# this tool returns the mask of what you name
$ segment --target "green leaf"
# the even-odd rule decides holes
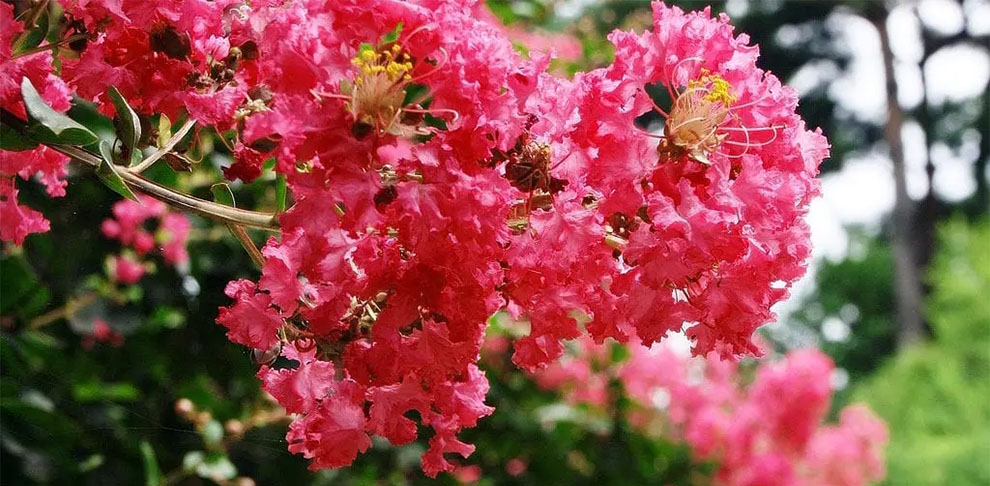
[[[132,402],[140,398],[140,392],[133,384],[126,382],[114,383],[96,382],[88,382],[76,383],[73,387],[73,396],[75,400],[82,403],[110,401],[115,402]]]
[[[127,148],[130,155],[130,165],[132,166],[140,162],[143,157],[142,151],[138,148],[138,144],[141,138],[141,125],[138,116],[115,87],[111,86],[107,92],[115,108],[117,116],[121,125],[119,129],[123,144]]]
[[[447,123],[445,119],[426,114],[424,115],[424,119],[423,123],[427,126],[433,127],[443,131],[447,131]]]
[[[103,140],[99,145],[101,155],[103,159],[100,165],[96,170],[96,174],[107,187],[124,197],[131,200],[138,201],[137,197],[122,179],[112,161],[112,149],[109,141]]]
[[[46,8],[46,14],[43,14],[38,20],[38,25],[33,29],[28,30],[22,33],[15,42],[12,48],[15,55],[21,52],[38,47],[48,34],[49,30],[49,21]]]
[[[154,450],[148,441],[142,441],[140,445],[140,450],[142,457],[142,461],[144,465],[145,475],[145,486],[159,486],[162,482],[162,476],[156,457]]]
[[[382,42],[383,44],[387,44],[391,43],[396,42],[401,34],[403,26],[402,22],[399,22],[394,29],[383,37]]]
[[[428,106],[432,100],[430,94],[429,88],[425,85],[417,83],[413,83],[406,86],[405,90],[404,105],[415,104],[420,104],[424,106]]]
[[[42,284],[35,271],[23,255],[15,256],[11,255],[0,259],[0,297],[0,315],[15,315],[26,321],[40,314],[45,310],[49,295],[48,289]]]
[[[233,193],[228,184],[224,183],[218,183],[211,186],[211,192],[213,193],[214,199],[218,203],[233,207],[236,207],[236,205]]]
[[[183,326],[186,322],[186,315],[178,309],[176,308],[165,306],[158,306],[150,318],[150,322],[158,326],[169,329],[177,329]]]
[[[93,454],[83,461],[79,462],[79,472],[85,473],[93,470],[103,465],[105,461],[104,455],[98,454]]]
[[[166,145],[171,138],[171,123],[169,119],[165,114],[161,114],[159,118],[158,127],[158,131],[157,146],[160,147]]]
[[[278,174],[276,177],[276,183],[275,187],[276,195],[276,212],[281,213],[285,211],[286,207],[287,189],[286,178],[284,174]]]
[[[42,141],[57,143],[84,146],[94,143],[99,139],[92,131],[67,116],[53,110],[43,99],[28,78],[24,77],[21,84],[21,90],[30,120],[37,123],[31,127],[32,134]]]
[[[21,133],[13,128],[5,124],[0,124],[0,149],[8,151],[21,151],[30,150],[37,147],[38,143],[29,136]]]

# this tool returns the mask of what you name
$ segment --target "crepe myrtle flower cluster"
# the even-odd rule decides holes
[[[109,261],[109,274],[113,280],[125,284],[136,284],[145,274],[150,266],[142,261],[154,250],[168,264],[178,267],[187,263],[188,259],[186,243],[191,227],[189,220],[185,215],[169,210],[164,203],[147,196],[140,196],[139,201],[123,200],[116,202],[112,209],[113,217],[104,220],[101,224],[101,231],[105,237],[119,241],[123,248],[121,254],[112,257]]]
[[[646,434],[658,435],[687,444],[698,461],[714,461],[716,484],[727,486],[863,486],[881,481],[885,475],[884,449],[888,438],[886,425],[862,404],[849,405],[840,411],[838,423],[823,424],[832,394],[830,377],[834,367],[829,357],[814,349],[792,351],[778,361],[758,366],[751,381],[735,361],[721,360],[715,353],[691,357],[687,347],[670,340],[647,347],[635,342],[627,343],[628,358],[615,361],[608,343],[599,345],[586,336],[571,342],[563,359],[531,374],[540,387],[560,392],[568,403],[585,405],[608,414],[618,401],[617,389],[629,400],[624,413],[630,423]],[[494,343],[486,340],[486,349]]]
[[[80,40],[59,51],[58,72],[50,49],[14,58],[9,47],[19,28],[10,6],[1,3],[0,102],[10,113],[25,114],[17,87],[26,76],[55,110],[67,110],[71,96],[96,103],[107,116],[116,113],[107,88],[114,85],[138,114],[193,119],[199,127],[235,134],[229,142],[234,159],[225,177],[250,181],[262,173],[265,159],[286,179],[295,204],[278,218],[281,233],[264,246],[261,278],[231,282],[225,291],[234,301],[218,315],[232,341],[255,349],[263,385],[295,418],[288,431],[289,450],[312,459],[312,468],[345,467],[370,446],[372,434],[402,445],[417,438],[417,422],[434,429],[421,465],[429,476],[454,469],[453,455],[467,456],[473,449],[456,435],[493,411],[484,401],[488,383],[476,364],[488,317],[501,309],[530,327],[514,344],[513,362],[535,371],[561,356],[563,340],[579,337],[656,342],[672,331],[686,330],[697,354],[742,355],[757,352],[750,338],[804,270],[810,243],[804,215],[818,188],[817,169],[829,150],[820,131],[809,131],[796,113],[797,93],[755,65],[759,51],[722,16],[653,4],[654,28],[641,34],[617,31],[609,35],[617,53],[612,65],[566,79],[547,74],[550,55],[535,52],[523,57],[472,0],[251,1],[235,0],[62,0],[67,31]],[[25,235],[49,228],[42,215],[17,203],[14,179],[40,173],[52,196],[63,191],[66,158],[43,146],[32,152],[5,153],[0,165],[4,240],[21,243]],[[652,111],[665,120],[666,129],[655,135],[636,125],[637,117]],[[662,107],[646,93],[658,85],[670,92],[672,102]]]

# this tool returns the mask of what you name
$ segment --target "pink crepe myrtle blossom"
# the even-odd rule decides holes
[[[145,267],[140,263],[127,256],[117,256],[113,258],[111,275],[114,280],[124,284],[133,284],[138,282],[144,275],[146,271]]]
[[[599,397],[593,392],[599,388],[597,383],[614,381],[622,385],[606,390],[622,390],[634,405],[627,413],[628,420],[646,433],[658,431],[667,437],[688,444],[698,460],[711,460],[717,464],[716,484],[728,486],[766,485],[809,486],[829,485],[866,486],[884,478],[884,451],[887,441],[887,430],[883,422],[861,404],[843,408],[838,424],[823,423],[832,393],[828,381],[834,365],[818,350],[794,350],[778,362],[763,364],[757,368],[755,378],[749,384],[735,362],[723,361],[714,352],[705,357],[692,357],[685,351],[664,343],[648,346],[632,343],[626,345],[631,355],[625,361],[615,362],[607,358],[608,347],[583,338],[574,344],[566,358],[534,374],[534,378],[542,387],[560,392],[570,402],[606,409],[614,404],[616,396]],[[593,372],[575,374],[576,362]]]
[[[39,212],[18,204],[16,182],[17,177],[27,180],[37,175],[51,197],[64,197],[65,192],[68,158],[47,147],[41,146],[21,152],[0,151],[0,216],[3,220],[0,239],[20,246],[28,234],[48,232],[50,224]],[[23,78],[29,79],[41,95],[56,111],[65,112],[70,106],[71,92],[64,80],[56,75],[51,52],[39,52],[25,56],[13,57],[12,44],[24,30],[24,25],[14,19],[13,6],[3,2],[0,6],[0,107],[22,118],[26,115],[20,89]]]
[[[115,85],[139,114],[193,119],[201,128],[222,131],[234,159],[224,176],[248,182],[260,176],[270,158],[292,192],[294,205],[279,216],[281,234],[265,244],[260,279],[229,282],[225,292],[232,300],[217,316],[231,341],[254,348],[263,385],[285,408],[299,411],[287,434],[290,450],[311,459],[313,468],[344,467],[369,447],[372,434],[402,445],[418,437],[412,410],[432,433],[421,466],[429,476],[452,471],[475,449],[456,436],[493,411],[484,401],[489,382],[477,365],[488,317],[502,310],[529,327],[513,344],[513,363],[534,372],[562,356],[564,340],[579,338],[655,343],[671,332],[685,330],[699,356],[714,351],[727,358],[759,353],[752,332],[773,318],[770,309],[803,273],[811,244],[803,217],[818,188],[817,167],[828,154],[828,143],[796,115],[797,94],[756,66],[757,48],[724,17],[653,4],[654,28],[643,33],[612,32],[617,57],[610,66],[564,79],[549,75],[547,53],[518,54],[503,28],[476,16],[477,2],[466,0],[366,0],[271,2],[187,0],[62,0],[73,30],[87,36],[77,55],[64,58],[58,77],[51,70],[51,53],[11,60],[9,50],[0,52],[0,61],[18,65],[0,76],[0,103],[18,114],[21,102],[11,83],[27,75],[57,110],[67,109],[70,95],[93,102],[106,116],[115,113],[107,88]],[[182,264],[189,224],[146,197],[141,203],[121,202],[100,229],[142,257],[158,248],[168,263]],[[20,243],[26,234],[49,228],[41,214],[17,205],[13,177],[40,173],[52,196],[61,191],[65,159],[43,148],[0,159],[2,238]],[[648,134],[635,121],[649,111],[666,120],[664,133]],[[672,104],[660,107],[645,91],[658,83],[671,92]],[[721,417],[712,410],[697,427],[721,431]],[[602,401],[607,390],[595,382],[582,399]],[[574,363],[554,380],[581,376],[588,371]],[[280,355],[300,365],[286,370],[270,368]],[[17,28],[7,5],[1,5],[0,21]],[[768,456],[762,470],[777,471],[780,461]],[[143,227],[148,219],[159,222],[157,232]]]
[[[118,347],[124,344],[124,336],[115,330],[105,321],[101,319],[96,319],[93,323],[91,333],[83,336],[81,345],[86,349],[91,350],[98,344],[108,344],[114,347]]]
[[[149,257],[155,249],[166,263],[176,266],[184,265],[188,259],[186,244],[191,227],[189,220],[185,215],[171,211],[161,202],[146,196],[140,196],[139,201],[123,200],[116,202],[112,209],[113,216],[102,221],[100,228],[106,238],[120,241],[125,253],[112,258],[110,273],[113,280],[126,284],[133,284],[138,282],[149,269],[141,259]]]

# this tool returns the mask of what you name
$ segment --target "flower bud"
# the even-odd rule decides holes
[[[231,419],[225,422],[224,427],[226,433],[232,436],[241,436],[245,432],[245,428],[244,424],[240,421],[235,419]]]
[[[187,398],[181,398],[174,403],[174,409],[176,414],[187,418],[191,414],[195,411],[195,406],[193,402]]]

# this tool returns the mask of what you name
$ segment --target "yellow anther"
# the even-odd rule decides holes
[[[701,75],[698,79],[690,81],[688,87],[690,91],[696,89],[707,92],[703,99],[710,102],[721,102],[724,106],[728,107],[738,99],[732,92],[732,88],[731,84],[718,74],[714,74],[706,69],[701,69]]]
[[[717,101],[721,102],[726,106],[730,106],[730,104],[736,101],[737,97],[731,93],[731,85],[723,78],[717,75],[713,75],[708,78],[711,84],[711,91],[705,98],[713,102]]]
[[[427,133],[425,129],[417,126],[418,122],[406,125],[402,116],[406,107],[406,89],[414,79],[411,74],[414,69],[412,58],[403,51],[403,45],[393,42],[375,44],[363,43],[355,54],[351,63],[358,68],[353,81],[341,82],[341,93],[349,98],[344,105],[358,123],[374,127],[378,133],[389,133],[394,135],[409,136]]]

